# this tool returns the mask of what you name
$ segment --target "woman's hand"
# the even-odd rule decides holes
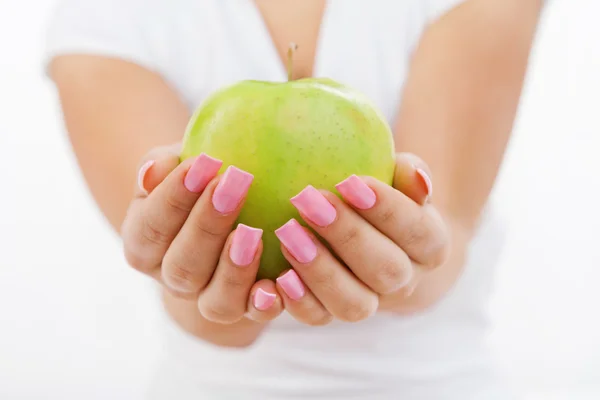
[[[420,159],[408,154],[399,154],[397,158],[394,188],[370,177],[351,176],[336,187],[345,201],[326,191],[321,191],[309,186],[291,200],[309,226],[330,246],[332,252],[297,221],[291,220],[276,231],[285,256],[294,268],[277,278],[277,285],[286,309],[299,321],[312,325],[325,324],[333,318],[345,321],[354,322],[366,319],[380,309],[380,304],[389,304],[388,298],[409,297],[422,276],[445,262],[449,249],[448,229],[436,209],[428,202],[432,189],[427,167]]]
[[[237,218],[253,179],[253,175],[230,166],[223,175],[216,176],[223,162],[204,155],[179,163],[177,147],[157,149],[147,156],[146,160],[140,168],[137,193],[130,205],[122,230],[126,259],[136,269],[151,276],[162,283],[172,295],[185,299],[197,300],[200,314],[208,321],[225,324],[233,324],[245,317],[258,322],[266,322],[278,316],[282,309],[282,302],[273,282],[268,280],[255,281],[262,249],[261,230],[239,224],[232,233]]]

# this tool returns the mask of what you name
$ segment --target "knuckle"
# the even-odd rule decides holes
[[[393,292],[407,283],[409,276],[407,266],[400,260],[392,258],[384,258],[381,262],[374,270],[374,289],[381,294],[387,294]]]
[[[228,273],[223,275],[222,279],[222,283],[224,287],[224,290],[230,291],[237,290],[246,290],[248,284],[248,280],[247,278],[236,273],[232,272],[233,273]]]
[[[127,244],[124,248],[124,255],[125,259],[129,266],[139,271],[144,272],[153,269],[156,265],[147,254],[148,253],[141,251],[137,250],[134,246]]]
[[[220,241],[229,234],[229,230],[223,228],[220,224],[202,219],[197,219],[194,224],[197,233],[201,238],[202,240],[213,241]]]
[[[346,302],[340,312],[339,319],[345,322],[358,322],[366,319],[372,315],[376,310],[377,306],[377,302],[369,300],[364,299],[362,300],[358,300],[350,301]]]
[[[177,191],[173,191],[173,192],[166,196],[165,201],[169,209],[176,213],[181,214],[187,216],[191,210],[193,205],[185,200],[182,196],[177,195]]]
[[[418,218],[406,229],[403,240],[403,245],[409,247],[416,247],[423,246],[427,241],[429,237],[429,231],[427,225],[422,217]]]
[[[316,273],[310,275],[303,278],[307,284],[311,287],[320,287],[322,291],[335,292],[339,292],[340,290],[336,282],[336,276],[334,268],[322,268]],[[316,269],[313,271],[317,272]]]
[[[358,226],[352,225],[346,229],[342,231],[337,242],[340,247],[352,247],[356,245],[359,240],[360,236],[360,232]]]
[[[312,315],[311,316],[307,321],[307,325],[316,327],[319,326],[323,326],[327,325],[332,322],[333,318],[333,316],[325,311],[322,311]]]
[[[161,228],[159,228],[150,218],[146,217],[142,221],[141,235],[144,240],[152,244],[161,246],[170,244],[173,238],[173,235],[166,232]]]
[[[428,248],[422,264],[427,267],[434,268],[438,267],[444,264],[447,260],[449,256],[450,250],[450,243],[447,234],[445,234],[442,236],[432,244]]]
[[[399,221],[396,209],[392,207],[388,206],[384,206],[379,209],[376,215],[376,219],[382,223],[388,224],[392,224],[393,225],[398,223]]]
[[[244,310],[231,304],[224,302],[210,301],[212,302],[203,303],[199,305],[199,310],[203,317],[212,322],[224,324],[232,324],[239,321],[243,316]]]
[[[164,282],[172,288],[185,293],[194,293],[197,289],[194,277],[194,271],[187,267],[183,266],[181,262],[173,259],[163,263],[162,269]]]

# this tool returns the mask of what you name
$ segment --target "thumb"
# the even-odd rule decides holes
[[[181,144],[177,143],[172,145],[159,147],[153,149],[143,157],[138,169],[138,175],[136,193],[136,197],[145,197],[155,189],[180,163],[180,154]]]
[[[432,195],[432,188],[431,173],[429,167],[422,159],[411,153],[396,153],[396,167],[393,186],[417,203],[422,205],[429,201]]]

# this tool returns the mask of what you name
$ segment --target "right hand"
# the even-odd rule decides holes
[[[204,155],[179,162],[179,145],[155,149],[144,158],[139,171],[138,187],[129,207],[122,228],[125,257],[131,266],[161,282],[169,292],[178,297],[197,301],[200,314],[211,322],[227,324],[235,323],[245,317],[258,322],[267,322],[278,316],[282,310],[282,301],[272,281],[266,280],[255,282],[262,250],[261,230],[239,224],[233,232],[234,225],[253,179],[253,175],[230,166],[223,175],[217,175],[223,162]]]

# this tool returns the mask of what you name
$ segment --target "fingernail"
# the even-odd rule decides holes
[[[253,228],[242,224],[238,224],[232,240],[229,254],[233,263],[239,266],[247,266],[253,261],[261,239],[263,232],[261,229]]]
[[[217,174],[222,165],[222,161],[211,157],[205,154],[202,154],[197,157],[186,174],[184,181],[184,185],[189,192],[198,193],[203,191],[207,185]]]
[[[233,166],[229,166],[223,175],[217,187],[214,192],[212,199],[213,204],[216,210],[224,214],[230,213],[236,209],[249,188],[254,178],[252,174],[241,170]]]
[[[335,186],[336,188],[343,198],[356,208],[364,210],[369,209],[375,205],[376,199],[376,194],[362,179],[355,175],[353,175]]]
[[[285,247],[296,260],[301,263],[307,263],[312,261],[317,255],[317,247],[305,230],[295,219],[292,219],[276,230],[275,233],[278,238]]]
[[[431,179],[429,175],[425,170],[418,168],[416,168],[416,173],[419,178],[424,191],[425,191],[426,196],[425,201],[426,201],[431,197],[433,188],[432,187],[432,183]]]
[[[148,192],[145,187],[144,185],[145,177],[150,168],[155,164],[155,160],[150,160],[145,163],[140,169],[138,173],[138,178],[137,180],[138,186],[143,192],[147,194]]]
[[[302,298],[305,294],[305,289],[304,285],[295,271],[291,269],[283,275],[277,278],[276,280],[279,284],[288,297],[294,300],[298,300]]]
[[[254,295],[253,300],[254,307],[259,310],[262,311],[266,310],[271,307],[274,303],[276,299],[276,295],[272,293],[267,292],[260,288],[258,288]]]
[[[331,224],[336,219],[336,210],[330,202],[315,188],[309,185],[297,195],[291,199],[292,204],[303,214],[318,226],[325,227]]]

